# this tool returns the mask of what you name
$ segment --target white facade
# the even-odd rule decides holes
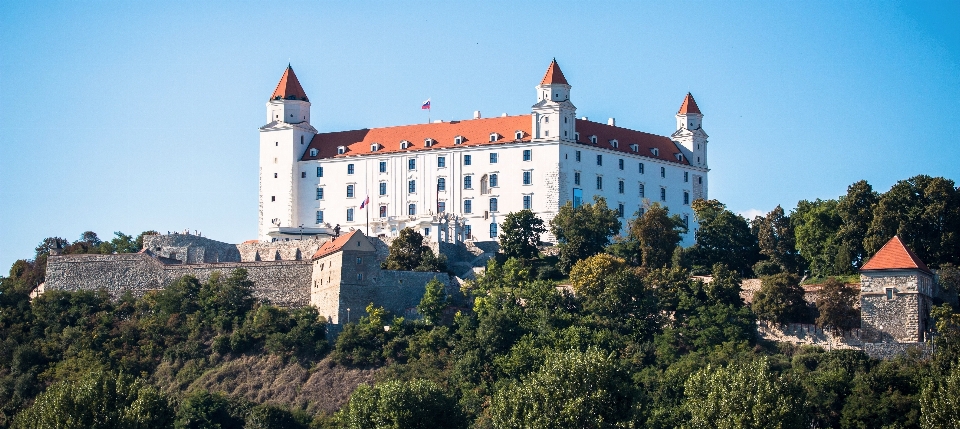
[[[575,118],[576,108],[570,101],[570,88],[554,62],[543,82],[537,86],[537,101],[529,115],[336,133],[317,134],[309,122],[309,101],[270,100],[267,106],[269,123],[261,128],[260,165],[260,240],[290,238],[298,232],[329,234],[333,226],[360,229],[373,235],[396,235],[403,227],[413,227],[434,240],[471,239],[479,241],[495,240],[505,214],[529,208],[547,223],[567,201],[591,202],[596,194],[605,198],[609,208],[623,210],[623,227],[639,210],[657,202],[670,208],[670,212],[689,219],[690,230],[682,244],[693,244],[694,219],[690,203],[697,198],[707,198],[706,134],[700,129],[701,114],[677,114],[678,131],[668,138]],[[287,123],[274,116],[287,114],[301,122]],[[360,207],[368,196],[370,205]],[[542,239],[553,241],[549,233]]]

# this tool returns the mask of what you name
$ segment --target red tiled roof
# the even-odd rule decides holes
[[[351,156],[439,149],[458,147],[454,138],[461,135],[464,139],[460,146],[467,147],[483,145],[496,145],[531,141],[531,115],[513,116],[379,128],[316,134],[301,159],[303,161]],[[676,157],[680,152],[674,143],[666,137],[584,120],[576,120],[576,129],[580,136],[580,143],[591,146],[633,154],[675,163],[688,164],[688,160],[679,161]],[[490,134],[495,132],[501,137],[496,141],[490,142]],[[404,139],[412,145],[407,149],[401,149],[401,143]],[[371,152],[370,148],[375,142],[381,146],[377,152]],[[524,133],[520,140],[515,140],[515,133],[518,129]],[[592,134],[597,136],[597,145],[591,144],[589,138]],[[432,147],[425,147],[426,138],[434,139]],[[337,146],[345,146],[345,154],[337,154]],[[618,140],[618,148],[611,147],[610,140]],[[638,144],[638,151],[632,151],[630,144]],[[317,149],[317,156],[310,156],[310,149]],[[651,153],[653,148],[658,149],[658,156]]]
[[[554,59],[549,66],[545,75],[540,84],[542,85],[551,84],[569,84],[566,80],[555,59]]]
[[[902,242],[897,236],[893,236],[861,269],[861,271],[903,269],[918,269],[929,273],[930,271],[926,265],[908,248]]]
[[[686,114],[690,113],[701,114],[701,113],[691,93],[688,92],[677,114]]]
[[[325,242],[321,246],[312,257],[312,259],[318,259],[341,250],[344,245],[356,234],[361,232],[358,230],[354,230],[335,239]]]
[[[269,99],[285,99],[309,101],[292,68],[290,65],[288,65],[275,90]]]

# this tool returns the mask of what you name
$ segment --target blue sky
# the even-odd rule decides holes
[[[209,237],[233,243],[256,237],[258,128],[265,120],[264,105],[289,60],[313,103],[314,127],[326,131],[426,122],[420,103],[430,96],[434,119],[464,119],[479,109],[486,116],[527,113],[536,99],[534,89],[552,57],[556,57],[570,83],[578,114],[596,120],[617,117],[617,125],[668,136],[674,129],[674,115],[687,91],[692,92],[705,116],[703,125],[710,138],[711,195],[738,213],[767,212],[779,203],[789,210],[801,199],[836,198],[854,181],[865,179],[884,192],[895,182],[921,173],[960,181],[960,1],[935,2],[639,2],[210,2],[4,2],[0,8],[0,235],[0,264],[3,272],[15,259],[30,257],[41,238],[54,235],[76,240],[82,231],[91,230],[108,239],[115,230],[135,235],[144,230],[199,230]]]

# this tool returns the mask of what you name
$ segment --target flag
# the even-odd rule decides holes
[[[360,209],[364,209],[369,203],[369,197],[368,195],[362,203],[361,202]]]
[[[422,105],[421,109],[424,110],[430,110],[431,104],[431,100],[428,98]]]

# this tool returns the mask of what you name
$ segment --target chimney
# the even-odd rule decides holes
[[[503,112],[505,113],[502,113],[501,117],[506,117],[508,116],[507,113]]]
[[[478,111],[474,111],[473,118],[476,119],[480,119],[481,117],[481,113],[478,109]]]
[[[608,118],[608,120],[607,124],[611,126],[615,126],[616,125],[615,120],[615,118]]]
[[[588,121],[589,120],[587,116],[583,116],[582,118],[581,116],[581,120],[586,121]]]

